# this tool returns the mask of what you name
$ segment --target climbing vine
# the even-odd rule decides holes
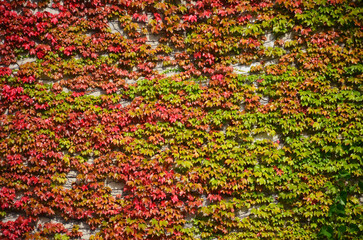
[[[92,231],[92,239],[357,239],[362,233],[362,183],[363,129],[362,63],[363,11],[360,1],[332,0],[245,0],[168,0],[162,1],[146,0],[62,0],[1,0],[0,8],[0,239],[74,239],[85,238],[79,225],[84,224]],[[123,186],[121,193],[115,195],[110,182]],[[66,185],[72,173],[76,176],[74,181]]]

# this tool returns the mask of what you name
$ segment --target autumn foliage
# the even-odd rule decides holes
[[[357,239],[362,233],[363,82],[362,48],[363,24],[361,1],[343,0],[199,0],[195,1],[157,0],[52,0],[1,0],[0,8],[0,239],[81,239],[83,234],[78,225],[84,222],[93,232],[92,239]],[[122,193],[114,194],[110,182],[122,186]],[[67,186],[71,172],[76,174],[76,180]],[[10,214],[17,216],[15,220],[5,221]],[[59,220],[42,222],[43,218]],[[76,223],[70,229],[66,223]]]

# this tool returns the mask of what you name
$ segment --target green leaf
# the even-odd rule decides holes
[[[332,238],[333,236],[333,228],[330,226],[323,226],[319,233],[320,236],[324,236],[328,238],[329,239],[334,239]]]
[[[339,198],[339,203],[344,206],[346,205],[347,199],[347,192],[344,191],[340,193]]]
[[[359,181],[358,186],[359,184],[360,191],[363,191],[363,181]]]

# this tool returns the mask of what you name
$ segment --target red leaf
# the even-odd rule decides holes
[[[178,197],[175,195],[172,197],[172,202],[175,203],[179,201]]]

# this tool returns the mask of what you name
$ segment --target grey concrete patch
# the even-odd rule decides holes
[[[125,83],[131,85],[132,84],[136,84],[138,80],[140,80],[144,78],[140,78],[137,80],[126,78],[125,81]]]
[[[123,183],[112,181],[108,182],[107,180],[105,186],[110,188],[111,190],[111,195],[115,197],[121,196],[123,193],[123,191],[125,184]]]
[[[147,39],[146,44],[150,45],[152,49],[155,49],[159,44],[159,42],[160,36],[159,36],[152,34],[148,34],[146,35]]]
[[[118,33],[123,36],[125,37],[127,36],[121,28],[118,21],[109,21],[108,23],[110,30],[111,28],[111,33],[115,33],[114,34]]]
[[[93,91],[92,93],[86,94],[90,96],[98,97],[103,94],[101,92],[100,90],[95,90],[97,91]]]
[[[23,215],[16,213],[7,213],[4,219],[1,220],[2,222],[6,222],[11,221],[11,222],[15,221],[21,216]]]
[[[59,9],[52,8],[48,7],[47,6],[44,10],[44,12],[48,12],[52,14],[56,15],[60,13]]]
[[[254,136],[254,140],[255,142],[258,141],[268,140],[273,141],[273,136],[271,136],[266,133],[260,133]]]
[[[262,96],[259,101],[261,105],[264,105],[268,104],[269,100],[269,97],[267,96]]]
[[[66,176],[67,180],[66,183],[62,186],[65,188],[70,190],[71,188],[72,190],[72,185],[75,181],[76,183],[78,173],[77,172],[72,170],[72,171],[69,172]]]
[[[293,34],[294,33],[290,32],[285,34],[280,38],[285,41],[292,40],[293,40]]]
[[[234,69],[234,73],[239,74],[241,74],[248,75],[251,69],[251,67],[259,65],[261,63],[256,62],[249,65],[244,65],[238,64],[232,65],[233,69]]]
[[[35,62],[36,60],[36,58],[23,58],[25,59],[16,60],[18,61],[14,64],[10,64],[9,67],[10,69],[14,70],[18,70],[20,67],[21,66],[27,63]]]
[[[266,40],[263,44],[263,46],[267,48],[269,47],[273,47],[274,45],[275,39],[272,33],[267,33],[265,34]]]
[[[119,103],[124,107],[126,107],[130,105],[131,103],[131,101],[128,101],[123,99],[123,101],[122,99]]]
[[[19,70],[19,65],[17,64],[10,64],[8,67],[12,70]]]
[[[246,218],[250,216],[251,214],[251,209],[245,208],[241,209],[240,209],[235,212],[235,216],[240,219]]]
[[[64,87],[62,89],[63,92],[67,93],[71,92],[70,91],[68,88]]]
[[[266,61],[264,65],[266,66],[278,64],[278,61],[280,60],[276,59],[272,59],[274,60],[270,60]]]

